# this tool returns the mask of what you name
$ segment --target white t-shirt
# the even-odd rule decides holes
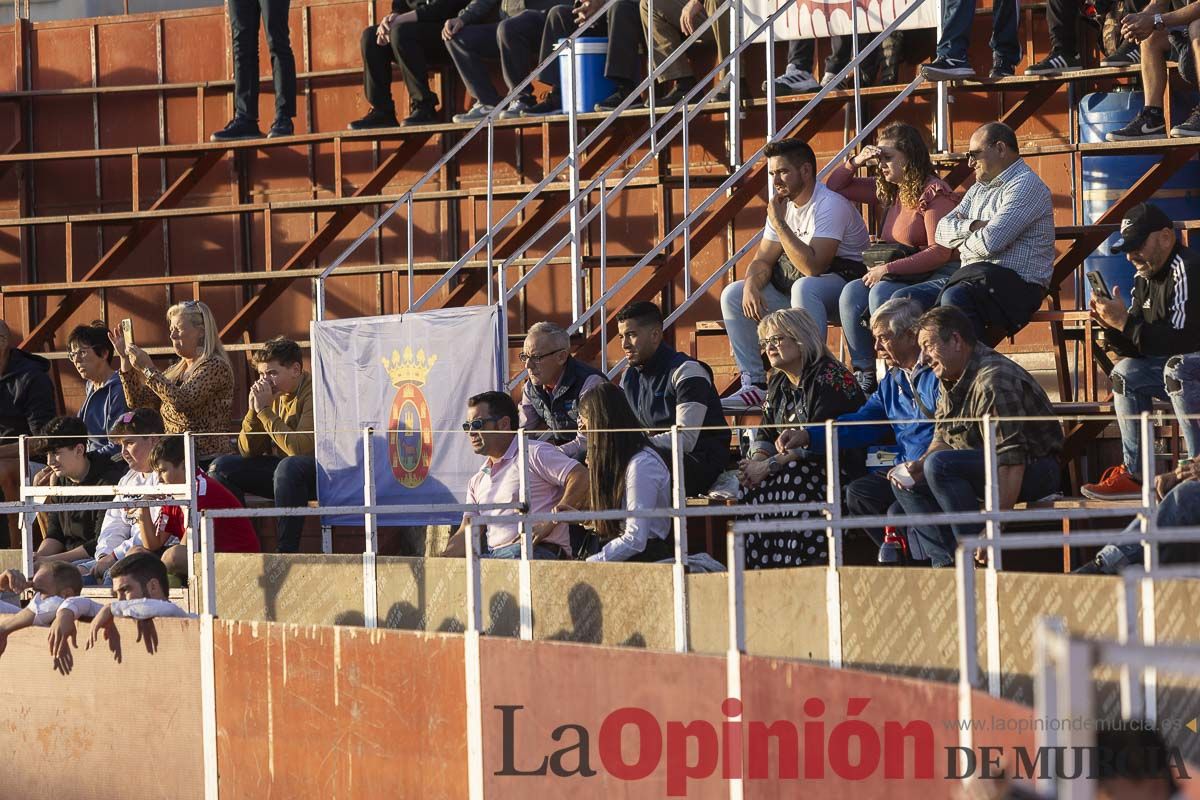
[[[139,510],[135,508],[127,509],[109,509],[105,514],[95,553],[97,559],[105,555],[114,554],[120,559],[135,545],[142,545]],[[157,472],[143,473],[130,470],[117,483],[118,488],[154,486],[160,483]],[[150,506],[151,521],[156,522],[162,506]],[[119,493],[113,499],[137,499],[137,496],[126,497]]]
[[[839,194],[829,189],[821,182],[816,182],[811,200],[801,207],[789,201],[786,216],[786,225],[804,242],[809,245],[815,237],[839,240],[836,257],[862,262],[863,251],[869,244],[869,236],[861,215],[848,200]],[[764,239],[778,243],[780,239],[768,216],[764,230]]]

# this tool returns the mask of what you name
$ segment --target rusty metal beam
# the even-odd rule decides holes
[[[135,223],[80,279],[78,283],[85,284],[90,280],[106,278],[160,222],[156,218]],[[171,186],[159,197],[149,210],[159,210],[177,206],[182,200],[225,155],[224,150],[213,150],[203,154],[187,167]],[[94,293],[86,285],[79,289],[68,292],[57,307],[32,329],[21,343],[22,348],[32,348],[50,339],[59,327]]]
[[[276,272],[282,272],[302,268],[315,259],[362,211],[359,207],[342,207],[334,212],[307,242],[298,249]],[[409,136],[383,161],[375,171],[354,193],[354,197],[377,194],[425,145],[433,134]],[[221,340],[229,340],[237,337],[248,331],[253,322],[293,283],[288,280],[276,280],[267,285],[239,310],[221,331]]]

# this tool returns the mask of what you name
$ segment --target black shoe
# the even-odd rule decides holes
[[[1106,140],[1111,142],[1132,141],[1162,138],[1166,136],[1166,129],[1162,109],[1143,108],[1134,119],[1124,127],[1106,134]]]
[[[1131,43],[1123,46],[1111,55],[1103,59],[1100,63],[1102,67],[1115,67],[1122,68],[1136,66],[1140,64],[1141,60],[1140,48],[1138,44]]]
[[[1200,136],[1200,106],[1197,106],[1191,113],[1185,122],[1171,128],[1170,133],[1171,137],[1196,137]]]
[[[1068,71],[1082,69],[1081,59],[1076,55],[1069,55],[1055,52],[1050,54],[1047,58],[1028,67],[1025,71],[1025,75],[1056,75]]]
[[[277,117],[267,134],[267,138],[279,138],[294,135],[294,125],[292,119],[288,117]]]
[[[411,103],[409,115],[398,123],[392,122],[393,125],[397,124],[404,126],[435,124],[439,122],[437,111],[437,96],[428,101]]]
[[[945,58],[936,58],[935,60],[921,67],[921,72],[927,80],[938,81],[956,80],[967,78],[974,78],[976,74],[974,70],[967,61]]]
[[[1013,66],[1000,62],[994,62],[989,75],[989,79],[993,80],[1005,78],[1014,76],[1015,71]]]
[[[558,90],[554,90],[545,99],[540,102],[531,105],[524,111],[524,116],[529,117],[538,117],[556,115],[560,115],[564,113],[563,102],[561,94]]]
[[[258,129],[257,121],[242,117],[236,117],[222,129],[212,134],[209,141],[219,142],[263,138],[263,133]]]
[[[394,111],[373,108],[362,118],[350,122],[348,128],[355,131],[397,127],[401,124],[397,120]]]
[[[612,112],[623,102],[629,97],[630,90],[625,88],[619,88],[609,96],[595,104],[594,109],[597,112]]]
[[[676,80],[674,87],[670,92],[663,96],[656,97],[656,106],[669,108],[674,106],[685,98],[695,86],[694,79],[686,79]]]

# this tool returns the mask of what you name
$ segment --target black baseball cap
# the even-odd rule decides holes
[[[1158,207],[1149,203],[1142,203],[1131,209],[1121,221],[1118,237],[1110,247],[1111,254],[1126,253],[1140,248],[1150,234],[1163,229],[1173,229],[1173,221]]]

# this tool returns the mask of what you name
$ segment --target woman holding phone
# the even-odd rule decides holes
[[[189,431],[195,434],[229,433],[233,401],[234,374],[230,361],[219,339],[219,333],[208,305],[198,301],[185,301],[168,308],[169,335],[172,347],[179,360],[165,370],[159,370],[143,349],[126,341],[126,333],[120,325],[111,332],[110,339],[121,363],[120,374],[128,406],[156,408],[161,412],[166,434],[177,434]],[[196,436],[197,465],[204,468],[217,456],[232,452],[230,436]]]

